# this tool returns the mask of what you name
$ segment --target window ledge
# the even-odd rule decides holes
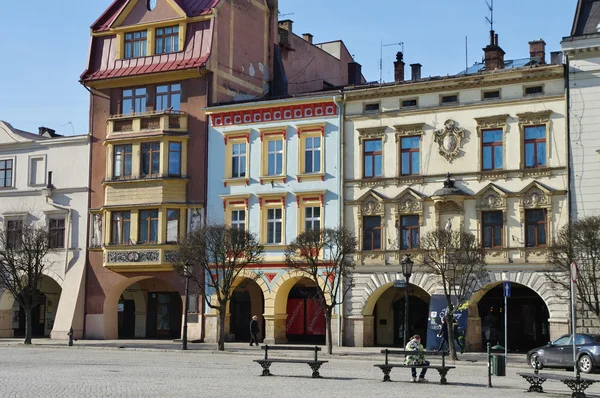
[[[275,176],[262,176],[260,177],[260,181],[261,185],[264,185],[265,181],[267,183],[280,182],[285,183],[287,179],[287,175],[279,175]]]
[[[250,180],[247,176],[246,178],[232,178],[224,179],[222,180],[224,184],[225,187],[229,186],[242,185],[248,186]]]
[[[150,176],[140,176],[120,178],[110,179],[103,181],[103,185],[117,184],[132,183],[144,182],[157,181],[169,180],[174,181],[183,181],[187,182],[190,178],[187,176],[182,175],[182,176],[157,175],[156,175]]]
[[[298,182],[302,182],[302,180],[309,181],[317,181],[319,180],[324,181],[325,177],[325,173],[312,173],[308,174],[300,174],[296,176]]]
[[[285,250],[287,247],[287,245],[283,244],[267,244],[265,243],[263,244],[265,251],[274,251]]]

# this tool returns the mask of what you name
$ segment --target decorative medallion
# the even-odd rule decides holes
[[[444,124],[444,129],[438,130],[434,132],[434,140],[439,146],[439,152],[444,158],[450,162],[452,162],[460,153],[465,132],[463,128],[456,127],[455,122],[449,119]]]

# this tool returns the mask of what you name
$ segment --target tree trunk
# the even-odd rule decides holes
[[[224,351],[225,349],[225,320],[226,318],[225,309],[221,309],[219,310],[218,319],[218,350],[220,351]]]
[[[32,308],[30,307],[25,307],[24,310],[26,320],[25,324],[25,339],[24,344],[28,345],[32,344]]]
[[[458,360],[457,356],[456,349],[454,342],[454,333],[453,314],[451,315],[446,315],[446,323],[448,326],[448,343],[450,355],[450,358],[454,360]]]
[[[332,309],[330,308],[326,309],[325,313],[326,319],[326,335],[327,333],[326,339],[327,351],[329,355],[331,355],[333,346],[332,341],[332,328],[331,324],[332,320]]]

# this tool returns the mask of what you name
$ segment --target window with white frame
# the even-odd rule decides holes
[[[242,209],[240,210],[232,210],[231,213],[230,226],[232,229],[236,229],[241,231],[245,230],[246,216],[246,211]]]
[[[305,158],[305,173],[321,173],[321,152],[322,136],[313,136],[311,137],[305,137],[305,150],[304,154]]]
[[[283,140],[278,139],[268,141],[267,145],[268,149],[268,157],[267,174],[268,176],[279,175],[283,174]]]
[[[238,143],[232,143],[232,150],[231,161],[232,173],[231,178],[245,178],[247,174],[246,168],[247,144],[244,142],[240,142]]]
[[[282,233],[283,221],[282,216],[283,212],[281,208],[271,208],[267,210],[267,235],[266,240],[267,244],[282,244]]]
[[[305,231],[316,230],[321,230],[321,207],[305,207],[305,215],[304,219],[305,227]]]
[[[51,218],[48,220],[49,226],[49,247],[54,248],[65,248],[65,218]]]
[[[23,220],[17,219],[11,220],[6,220],[6,243],[8,248],[17,250],[21,248],[22,244],[23,228]]]
[[[13,177],[14,163],[13,159],[4,159],[0,161],[0,188],[6,188],[13,186],[12,180],[13,182]]]

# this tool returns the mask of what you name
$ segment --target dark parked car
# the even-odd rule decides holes
[[[573,360],[572,339],[571,335],[564,335],[545,346],[530,350],[527,354],[528,363],[534,368],[537,359],[540,369],[544,367],[573,368]],[[593,372],[596,366],[600,366],[600,335],[576,334],[576,356],[579,369],[585,373],[589,373]]]

